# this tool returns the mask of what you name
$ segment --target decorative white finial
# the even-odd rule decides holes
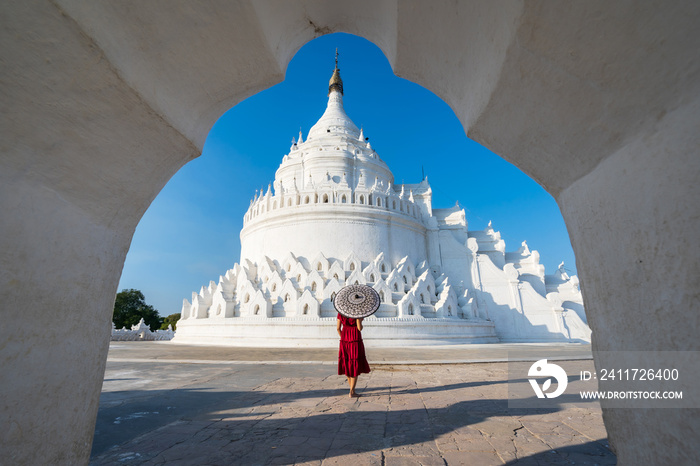
[[[526,240],[522,241],[519,251],[522,255],[528,255],[531,253],[527,244]]]

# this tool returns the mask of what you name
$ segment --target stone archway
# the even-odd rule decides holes
[[[288,61],[304,43],[324,33],[344,31],[370,39],[384,51],[396,73],[433,91],[450,105],[471,137],[523,169],[556,197],[571,234],[596,350],[697,350],[698,203],[700,91],[699,32],[700,6],[693,2],[636,4],[512,2],[505,5],[476,1],[436,5],[429,2],[231,2],[193,6],[186,1],[165,10],[150,2],[81,3],[73,0],[3,3],[2,54],[3,143],[0,229],[3,323],[0,327],[4,430],[1,435],[3,451],[19,463],[87,463],[106,356],[113,298],[131,236],[142,214],[170,177],[187,161],[197,156],[211,124],[229,107],[282,79]],[[689,410],[603,410],[609,434],[622,463],[681,462],[695,454],[699,419]]]

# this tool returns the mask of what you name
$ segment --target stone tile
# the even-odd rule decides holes
[[[329,457],[322,461],[322,466],[346,466],[350,465],[355,466],[382,466],[382,460],[383,458],[381,452],[373,452],[369,453],[352,453]]]
[[[308,459],[304,457],[297,457],[295,460],[294,465],[297,466],[319,466],[322,464],[322,460],[318,459]]]
[[[443,454],[442,456],[448,466],[469,465],[489,466],[505,464],[500,458],[495,451],[491,450],[492,451],[471,451],[449,452]]]
[[[494,450],[494,448],[487,438],[483,437],[480,438],[476,437],[461,440],[460,442],[456,443],[458,450],[463,451],[490,451]]]
[[[595,455],[591,455],[581,452],[577,452],[569,452],[563,455],[567,459],[568,464],[585,465],[598,465],[602,466],[609,465],[617,465],[617,459],[609,455],[601,456]]]
[[[384,464],[386,466],[443,466],[446,464],[440,456],[386,456]]]
[[[309,437],[303,436],[288,436],[280,439],[280,446],[298,446],[303,444],[309,441]]]

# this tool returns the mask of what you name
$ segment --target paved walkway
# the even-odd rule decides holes
[[[573,404],[562,402],[546,409],[514,409],[508,407],[508,363],[496,362],[516,355],[528,360],[539,356],[551,359],[572,359],[572,370],[592,370],[589,347],[545,345],[474,345],[462,347],[367,349],[373,372],[359,378],[358,389],[362,397],[348,399],[345,378],[335,375],[335,349],[293,349],[212,348],[143,342],[118,342],[111,346],[96,429],[91,464],[245,465],[266,464],[367,465],[616,464],[616,458],[608,448],[599,403]],[[510,382],[528,384],[527,379],[514,380]],[[480,360],[476,363],[455,362]]]

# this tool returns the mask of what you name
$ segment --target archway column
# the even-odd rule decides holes
[[[700,351],[700,343],[698,339],[700,291],[696,281],[700,275],[700,254],[698,200],[700,196],[700,135],[697,117],[700,113],[700,98],[664,116],[652,130],[639,136],[604,161],[593,171],[562,192],[558,198],[574,246],[586,312],[593,334],[593,348],[598,351]],[[602,400],[603,415],[612,445],[625,464],[690,464],[696,460],[695,446],[700,432],[697,410],[677,409],[606,409],[610,402]],[[668,363],[649,355],[644,357],[649,368],[665,368]],[[606,362],[607,353],[602,353],[595,362],[597,369],[614,367],[614,363]],[[686,374],[684,383],[700,383],[700,374]],[[673,359],[679,364],[683,357]]]
[[[41,2],[4,2],[2,8],[3,26],[0,30],[2,68],[2,151],[0,174],[0,290],[3,317],[0,326],[0,392],[1,446],[3,461],[13,464],[86,464],[89,458],[110,337],[112,312],[116,288],[135,227],[149,205],[171,176],[199,151],[126,84],[93,41],[53,4]]]

